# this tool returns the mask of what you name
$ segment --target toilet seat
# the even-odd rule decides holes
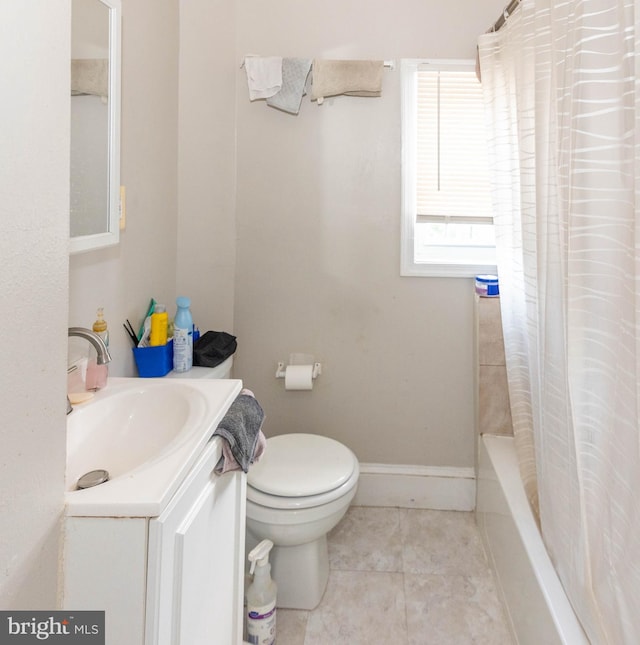
[[[344,495],[357,484],[359,469],[356,457],[345,445],[327,437],[302,433],[275,436],[267,440],[267,446],[263,458],[251,467],[247,480],[247,499],[255,503],[266,507],[284,509],[308,508],[328,503]]]
[[[247,485],[247,513],[250,514],[249,507],[250,503],[269,509],[288,510],[301,510],[326,505],[345,496],[356,486],[358,481],[359,472],[357,469],[346,482],[337,488],[327,492],[311,496],[290,497],[270,495]]]

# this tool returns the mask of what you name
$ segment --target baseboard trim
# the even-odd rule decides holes
[[[475,510],[476,481],[474,468],[417,466],[405,465],[361,463],[358,490],[352,504],[359,506],[374,506],[466,511]]]

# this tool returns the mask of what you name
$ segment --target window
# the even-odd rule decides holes
[[[471,276],[481,273],[495,273],[495,248],[481,86],[475,75],[475,61],[441,61],[403,60],[401,67],[402,99],[402,195],[402,275]]]

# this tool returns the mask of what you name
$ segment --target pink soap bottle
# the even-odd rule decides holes
[[[96,390],[106,387],[108,376],[108,365],[97,365],[97,356],[93,356],[94,351],[91,347],[91,355],[88,361],[87,367],[85,388],[88,390]],[[93,325],[92,330],[101,337],[108,349],[109,343],[109,335],[107,323],[104,319],[103,308],[97,309],[97,318]]]

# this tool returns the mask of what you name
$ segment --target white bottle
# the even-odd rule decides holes
[[[193,352],[193,321],[190,309],[190,299],[183,296],[176,299],[177,308],[177,312],[174,319],[173,344],[173,368],[174,372],[186,372],[190,370],[192,366]]]
[[[270,575],[269,553],[274,543],[269,540],[263,540],[249,553],[248,558],[251,563],[250,572],[254,576],[253,581],[246,592],[247,606],[247,631],[249,643],[253,645],[273,645],[276,641],[276,603],[277,587]]]

